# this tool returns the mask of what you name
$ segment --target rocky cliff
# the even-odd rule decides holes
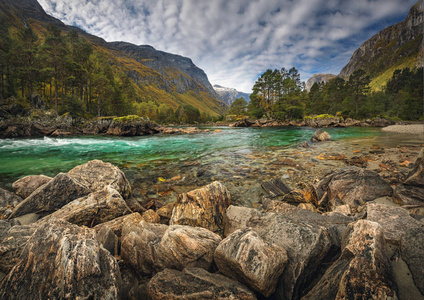
[[[325,83],[332,79],[333,78],[337,76],[333,74],[313,74],[311,78],[310,77],[306,83],[305,88],[308,92],[309,92],[314,83],[319,83],[323,82]]]
[[[405,20],[384,29],[366,41],[354,52],[350,61],[341,71],[339,77],[348,78],[356,69],[364,68],[371,78],[378,76],[388,68],[395,66],[406,67],[423,66],[423,48],[422,44],[423,34],[423,0],[419,0],[411,9]]]
[[[249,98],[250,94],[241,92],[236,90],[237,89],[231,88],[223,87],[219,85],[214,85],[213,87],[215,91],[218,95],[220,100],[229,105],[233,103],[235,99],[242,97],[243,98],[248,102],[251,100]]]

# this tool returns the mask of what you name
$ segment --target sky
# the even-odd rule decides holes
[[[313,73],[329,73],[338,74],[347,63],[355,50],[366,40],[382,29],[405,19],[410,8],[417,0],[71,0],[38,0],[46,12],[67,24],[76,26],[91,34],[101,37],[107,41],[124,41],[139,45],[150,45],[159,50],[188,57],[207,74],[210,82],[249,93],[258,76],[268,69],[276,69],[296,67],[305,82]]]

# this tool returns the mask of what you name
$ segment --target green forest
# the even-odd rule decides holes
[[[363,69],[356,70],[346,81],[338,76],[326,83],[315,83],[309,93],[304,89],[304,85],[297,70],[293,67],[289,70],[283,69],[268,70],[261,75],[253,86],[253,92],[250,97],[250,104],[241,98],[236,100],[232,105],[229,114],[239,115],[244,114],[254,118],[264,117],[282,120],[290,120],[301,119],[306,116],[327,114],[328,115],[359,119],[372,118],[378,116],[396,120],[423,120],[423,68],[396,70],[381,91],[370,91],[370,78]]]

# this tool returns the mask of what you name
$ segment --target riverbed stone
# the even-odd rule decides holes
[[[316,189],[319,200],[324,198],[319,204],[330,210],[334,210],[337,206],[347,204],[351,207],[356,207],[364,204],[377,198],[387,196],[392,196],[393,192],[392,187],[378,175],[378,174],[368,170],[356,167],[349,167],[336,170],[328,174],[316,184]]]
[[[210,273],[200,268],[190,267],[182,271],[166,269],[154,276],[147,285],[147,291],[151,300],[161,300],[166,299],[170,300],[185,299],[203,299],[220,300],[229,299],[252,300],[257,299],[254,293],[246,287],[234,280],[219,274]]]
[[[279,280],[274,296],[279,299],[295,299],[299,297],[302,290],[309,281],[320,264],[329,253],[332,247],[337,247],[337,237],[331,237],[330,230],[323,226],[328,221],[327,225],[330,229],[330,219],[324,222],[325,217],[306,210],[299,209],[284,213],[269,213],[250,208],[231,206],[227,209],[225,223],[225,235],[228,236],[233,232],[239,229],[252,228],[265,242],[272,243],[286,250],[288,258],[287,264]],[[339,235],[338,231],[334,227],[334,234]],[[347,224],[343,224],[345,229]]]
[[[81,299],[120,299],[121,277],[117,261],[107,250],[100,246],[96,238],[95,230],[77,226],[61,220],[50,220],[36,229],[22,250],[19,262],[13,268],[2,282],[0,286],[0,299],[32,299],[36,298],[51,299],[64,299],[68,298]]]
[[[424,205],[424,188],[416,186],[412,186],[404,184],[400,184],[395,187],[393,196],[393,200],[398,204],[403,206],[404,205],[420,206]]]
[[[28,197],[17,205],[13,210],[11,218],[21,216],[25,214],[42,212],[43,213],[49,213],[58,209],[70,202],[74,200],[90,193],[90,190],[84,185],[78,182],[68,175],[63,173],[59,173],[48,183],[39,187]]]
[[[13,226],[8,229],[2,234],[2,238],[0,242],[0,271],[7,274],[19,260],[21,251],[28,240],[38,227],[38,224],[33,224],[29,225],[17,225]]]
[[[315,189],[313,185],[305,183],[299,183],[297,188],[292,190],[281,198],[282,201],[290,203],[306,203],[311,204],[315,206],[318,206],[318,197]]]
[[[124,199],[128,199],[131,193],[131,188],[129,183],[124,173],[117,167],[109,163],[104,162],[100,160],[93,160],[81,165],[77,166],[68,172],[68,175],[76,181],[86,186],[93,192],[102,191],[106,186],[110,186],[116,190],[121,194]]]
[[[261,184],[262,188],[272,197],[282,196],[286,194],[291,192],[291,189],[279,178],[276,178],[266,181]]]
[[[367,215],[366,219],[370,221],[376,222],[381,225],[386,241],[391,243],[398,244],[400,243],[402,236],[408,229],[420,227],[424,227],[422,223],[411,217],[409,213],[406,209],[399,207],[395,207],[382,204],[367,204]]]
[[[414,165],[413,169],[409,172],[408,177],[405,181],[404,184],[406,185],[419,187],[424,188],[424,148],[422,148],[414,164]]]
[[[414,228],[408,229],[402,237],[400,250],[402,259],[406,262],[412,274],[413,279],[415,284],[419,290],[422,296],[424,297],[424,259],[423,261],[424,253],[424,227],[420,227],[418,228]]]
[[[12,184],[12,187],[15,191],[15,193],[24,199],[26,198],[38,188],[43,185],[46,184],[52,180],[53,178],[48,176],[42,175],[30,175],[19,179]]]
[[[223,230],[223,219],[226,209],[231,203],[231,199],[230,194],[224,185],[218,181],[215,182],[197,189],[179,195],[178,200],[173,209],[170,221],[170,225],[186,225],[203,227],[214,232],[219,232]]]
[[[328,141],[332,140],[330,135],[326,132],[320,129],[317,129],[314,134],[311,138],[311,141],[314,142]]]
[[[171,268],[181,270],[189,266],[194,266],[206,269],[210,269],[213,262],[213,254],[221,239],[219,236],[204,228],[179,225],[168,225],[148,223],[143,220],[137,224],[129,224],[124,226],[122,232],[121,256],[125,261],[142,275],[149,275],[154,274],[166,268]]]
[[[100,224],[131,213],[131,211],[122,197],[117,191],[109,186],[107,186],[101,191],[91,193],[88,195],[74,200],[55,212],[43,218],[40,222],[54,218],[64,220],[77,225],[92,227],[98,224]]]
[[[0,208],[10,206],[15,206],[22,202],[22,198],[15,194],[7,190],[0,188]]]
[[[142,214],[142,219],[149,223],[160,223],[160,217],[154,210],[150,209],[148,210]]]
[[[218,268],[221,273],[242,283],[261,293],[268,298],[274,291],[279,277],[283,271],[288,259],[285,250],[274,244],[266,243],[253,229],[246,228],[235,231],[221,242],[215,250],[214,260]]]
[[[344,236],[342,246],[342,253],[338,260],[331,265],[320,280],[302,299],[376,299],[397,299],[396,290],[392,277],[390,261],[387,254],[383,230],[381,226],[377,223],[365,220],[360,220],[349,225]]]

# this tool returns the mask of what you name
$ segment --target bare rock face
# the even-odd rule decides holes
[[[311,138],[312,143],[313,142],[328,141],[332,140],[330,135],[326,132],[321,130],[322,129],[318,129]]]
[[[283,271],[287,261],[287,255],[285,250],[274,244],[268,244],[254,231],[249,228],[245,228],[234,232],[222,241],[215,250],[214,260],[218,268],[221,273],[242,283],[261,293],[268,298],[274,291],[279,277]]]
[[[392,187],[377,174],[371,171],[357,167],[347,167],[332,172],[319,181],[316,187],[318,198],[323,200],[322,205],[330,210],[334,210],[337,206],[347,204],[352,207],[356,207],[380,197],[391,196],[393,193]]]
[[[22,198],[21,198],[15,194],[4,189],[0,188],[0,207],[15,206],[22,202]]]
[[[229,299],[252,300],[257,299],[254,293],[247,288],[236,281],[219,274],[212,274],[200,268],[189,267],[182,271],[166,269],[154,276],[147,285],[147,290],[148,294],[152,300],[161,300],[166,299],[170,300],[189,299],[200,299],[223,300]]]
[[[173,224],[196,226],[202,227],[210,230],[214,232],[218,232],[223,230],[223,219],[225,212],[231,201],[229,192],[224,185],[217,181],[200,188],[178,196],[178,200],[174,207],[170,221],[170,225],[175,225]]]
[[[127,224],[122,230],[122,237],[121,256],[125,261],[141,274],[154,274],[166,268],[171,268],[181,270],[186,267],[193,266],[208,269],[212,266],[213,260],[213,255],[216,248],[221,240],[219,236],[204,228],[179,225],[173,225],[169,226],[165,225],[148,223],[143,220],[138,224]]]
[[[225,223],[225,235],[228,236],[236,230],[249,227],[256,232],[265,242],[272,243],[287,251],[288,261],[286,266],[279,280],[274,296],[278,299],[297,299],[302,291],[306,286],[322,261],[328,254],[332,245],[329,232],[326,227],[319,225],[319,222],[312,218],[319,218],[319,215],[308,211],[299,209],[302,213],[298,215],[293,215],[293,209],[286,214],[282,213],[268,213],[249,208],[231,206],[227,209]],[[309,219],[309,214],[318,215]]]
[[[355,223],[350,224],[346,231],[342,246],[342,253],[339,259],[328,268],[321,279],[303,299],[389,299],[397,299],[394,285],[392,279],[390,262],[386,252],[386,247],[382,228],[379,224],[365,220],[360,220]]]
[[[423,227],[424,225],[420,222],[410,216],[409,212],[405,209],[400,207],[394,207],[381,204],[368,204],[367,207],[367,220],[371,221],[376,222],[381,225],[386,241],[396,244],[400,243],[402,236],[407,230],[412,228]]]
[[[118,192],[109,186],[106,186],[104,190],[92,193],[86,196],[74,200],[55,212],[43,218],[40,222],[47,219],[52,219],[52,218],[64,220],[77,225],[92,227],[95,225],[100,224],[131,213],[131,211],[122,197]]]
[[[52,179],[51,177],[43,175],[30,175],[19,179],[12,184],[12,188],[14,189],[16,194],[20,196],[24,199],[31,195],[36,189],[45,184],[49,183]]]
[[[101,245],[113,255],[118,255],[120,251],[120,243],[119,239],[111,229],[107,226],[102,226],[100,230],[98,231],[96,236],[99,243]]]
[[[96,239],[96,234],[94,230],[77,226],[64,221],[56,220],[51,220],[38,228],[29,239],[22,251],[19,262],[12,269],[0,285],[0,299],[32,299],[36,298],[51,299],[120,299],[121,277],[117,261],[107,250],[100,246]]]
[[[403,184],[399,185],[395,188],[394,194],[394,198],[395,202],[401,205],[424,205],[424,147],[420,152],[415,163],[413,168],[408,175],[408,177]]]
[[[93,192],[104,190],[105,186],[110,186],[116,190],[121,194],[124,199],[128,199],[128,198],[131,193],[131,189],[130,185],[123,172],[117,167],[109,163],[106,163],[100,160],[93,160],[81,165],[76,167],[69,171],[68,175],[76,181],[86,186]]]
[[[84,185],[78,182],[68,175],[63,173],[60,173],[52,179],[49,183],[41,186],[37,189],[28,197],[14,208],[11,217],[17,217],[28,213],[47,212],[55,211],[73,200],[89,194],[90,190]]]
[[[424,296],[424,259],[423,261],[424,253],[424,227],[419,228],[412,228],[406,231],[402,237],[401,244],[401,254],[402,258],[407,264],[412,274],[414,282],[417,287],[422,295]]]
[[[21,252],[28,240],[38,227],[38,224],[32,224],[30,225],[17,225],[13,226],[6,230],[4,234],[2,234],[2,239],[0,242],[0,271],[7,274],[19,260]]]

